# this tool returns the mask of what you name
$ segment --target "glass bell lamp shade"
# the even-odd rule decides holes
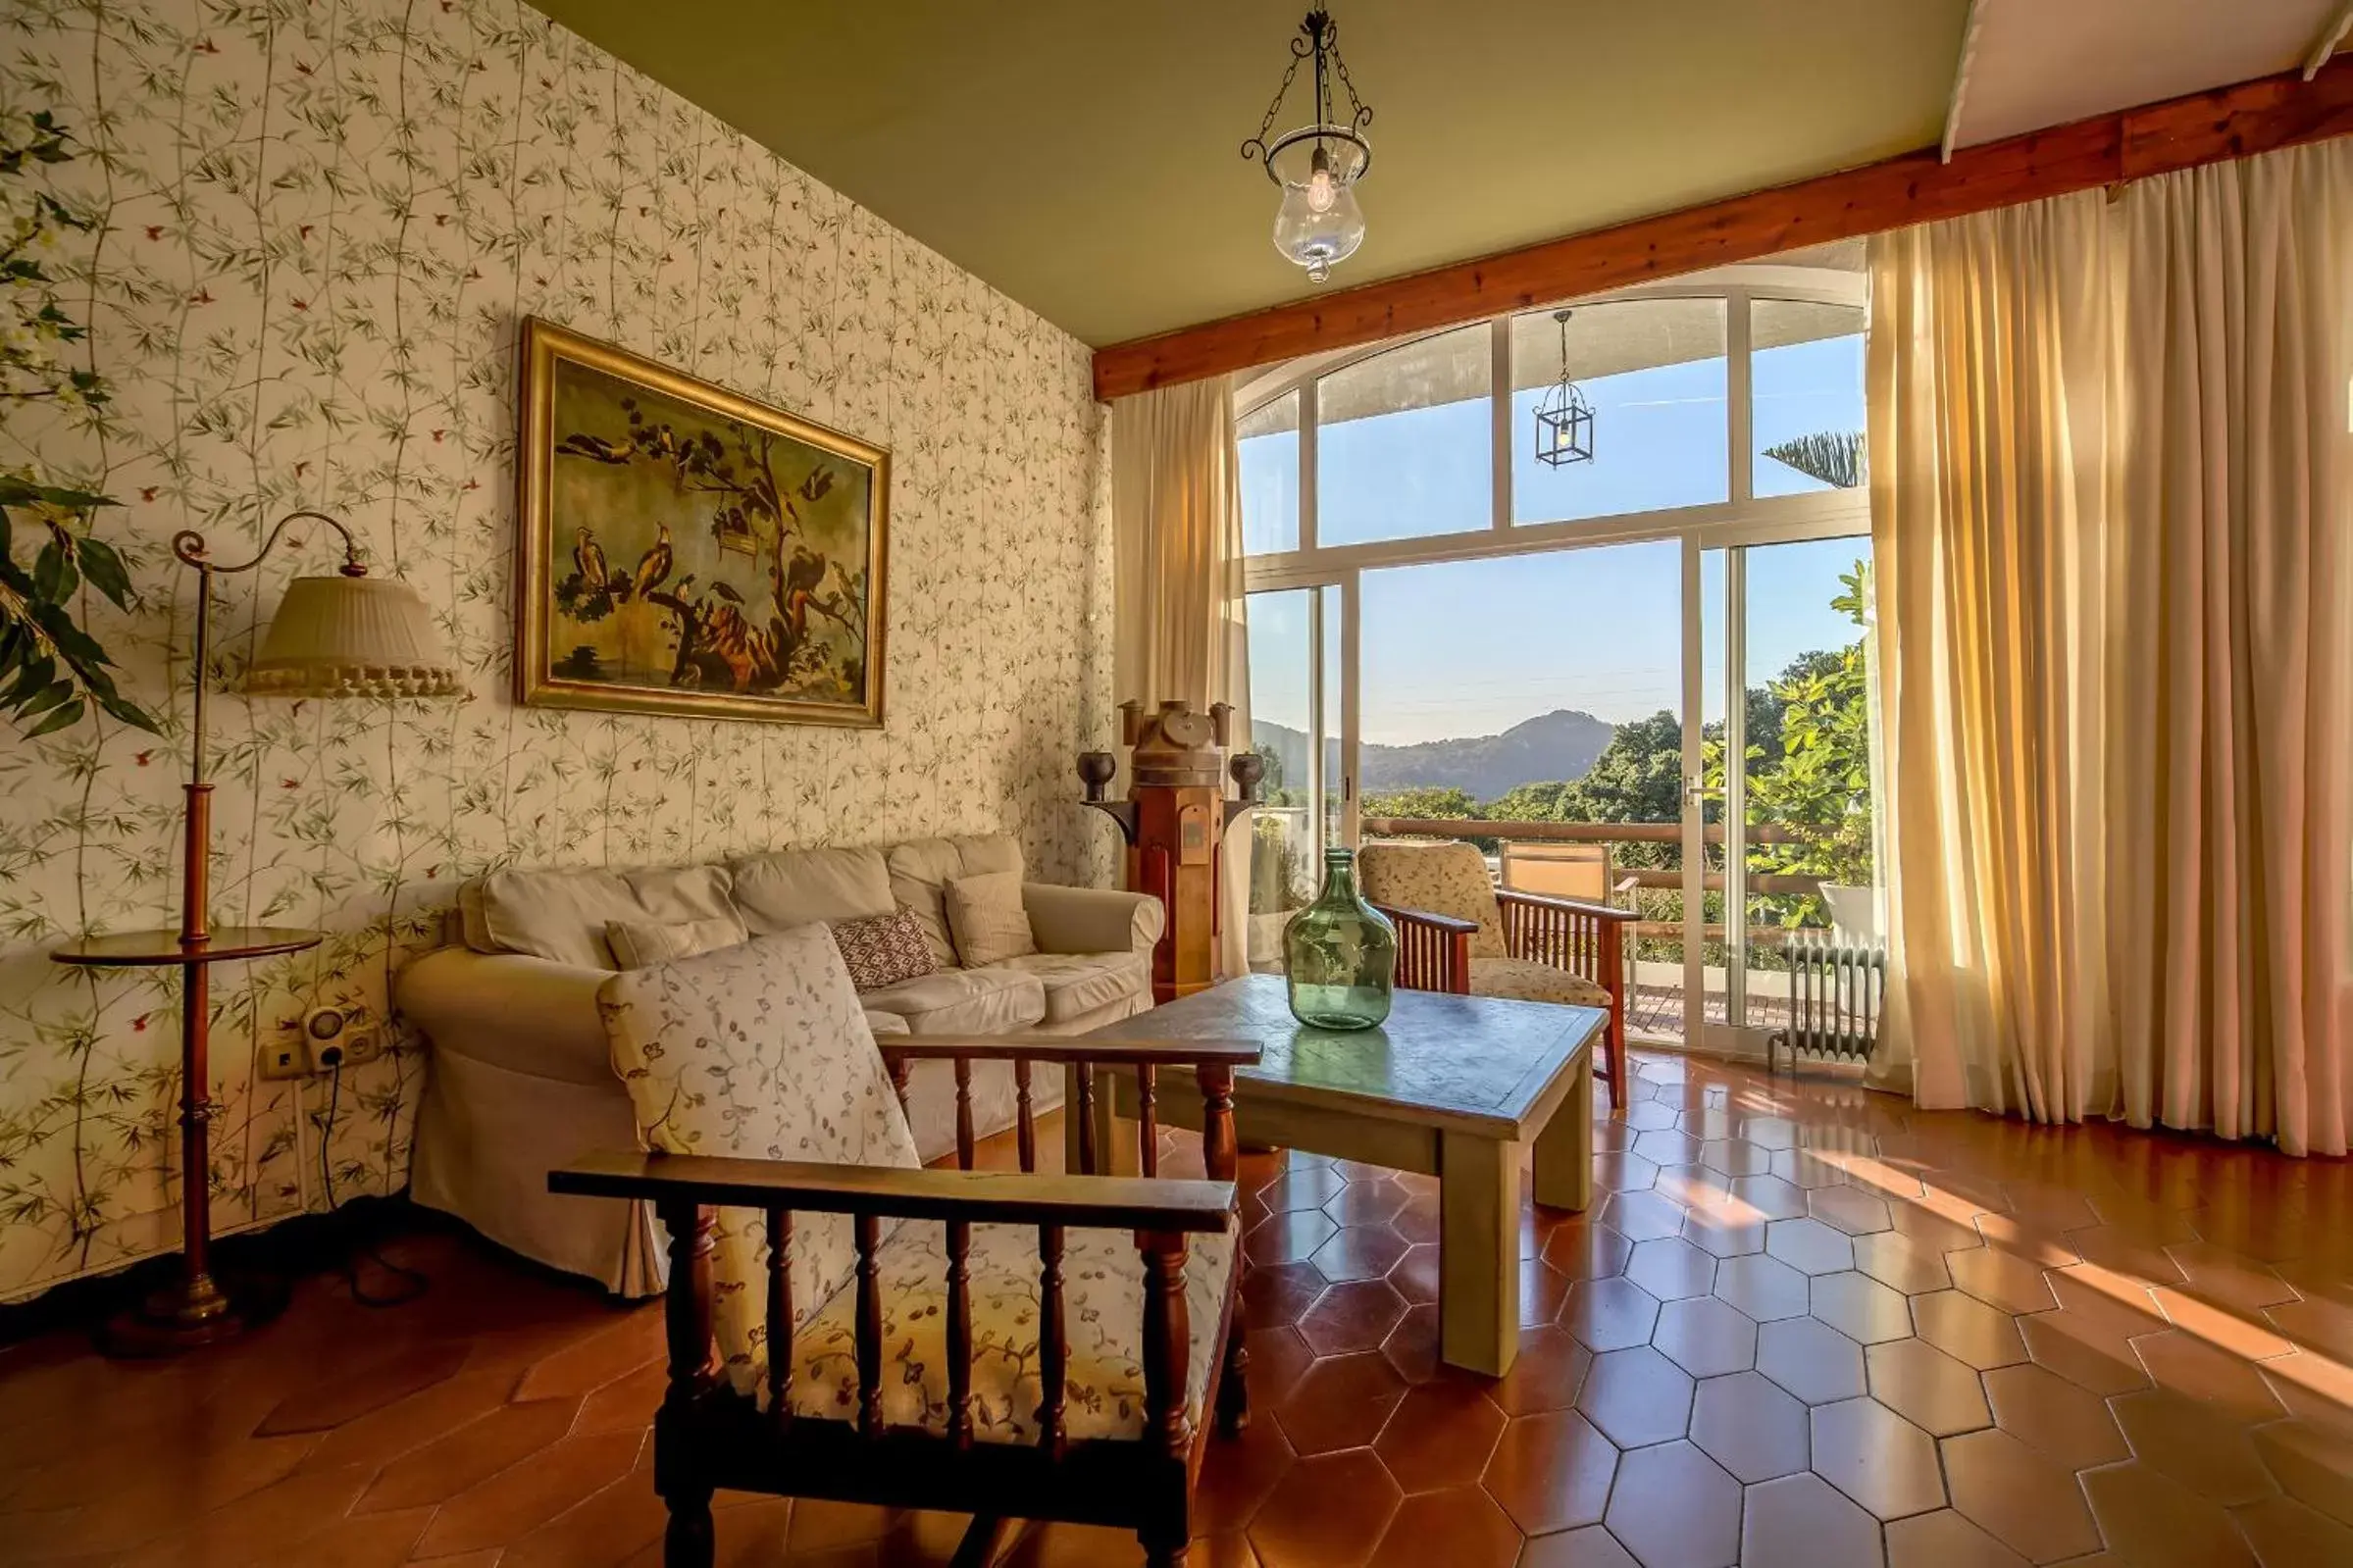
[[[244,684],[248,694],[292,697],[444,697],[461,693],[463,684],[421,597],[407,583],[369,576],[345,576],[297,578],[288,586]]]
[[[1344,143],[1338,157],[1321,145],[1315,147],[1304,170],[1292,161],[1289,172],[1277,174],[1284,192],[1272,233],[1276,249],[1288,259],[1304,269],[1312,281],[1326,282],[1331,266],[1350,257],[1361,245],[1367,226],[1353,188],[1366,162],[1356,147]]]

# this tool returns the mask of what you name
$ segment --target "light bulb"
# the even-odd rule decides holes
[[[1306,190],[1307,204],[1311,211],[1321,214],[1329,211],[1336,198],[1336,188],[1328,169],[1317,168],[1311,176]]]
[[[1308,183],[1286,184],[1284,198],[1273,228],[1273,242],[1280,253],[1305,270],[1310,279],[1320,284],[1327,279],[1330,267],[1352,255],[1363,241],[1366,224],[1351,184],[1330,180],[1330,200],[1319,208],[1312,175]]]

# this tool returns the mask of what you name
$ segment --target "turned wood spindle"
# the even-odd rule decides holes
[[[1157,1176],[1158,1153],[1156,1108],[1156,1070],[1153,1064],[1142,1063],[1137,1066],[1139,1120],[1139,1170],[1145,1178]]]
[[[871,1439],[881,1434],[883,1426],[882,1359],[883,1351],[883,1325],[879,1284],[879,1219],[870,1213],[855,1216],[856,1271],[856,1320],[855,1339],[856,1366],[859,1394],[859,1433]]]
[[[711,1259],[715,1246],[715,1209],[679,1200],[658,1203],[657,1212],[669,1235],[669,1286],[664,1302],[668,1378],[666,1402],[681,1406],[699,1397],[715,1384],[716,1368],[713,1336],[713,1292]]]
[[[971,1067],[968,1059],[960,1056],[952,1060],[956,1099],[955,1130],[959,1170],[969,1171],[974,1168],[976,1145],[971,1091]]]
[[[1034,1106],[1031,1079],[1031,1061],[1027,1058],[1016,1058],[1013,1065],[1017,1103],[1017,1144],[1020,1169],[1024,1174],[1034,1174],[1036,1169],[1036,1138]]]
[[[1137,1239],[1146,1266],[1142,1355],[1146,1384],[1146,1428],[1148,1439],[1155,1436],[1170,1456],[1182,1458],[1189,1452],[1191,1433],[1186,1407],[1189,1325],[1185,1290],[1186,1239],[1181,1233],[1142,1233]]]
[[[780,1426],[791,1420],[790,1397],[793,1375],[793,1308],[790,1263],[793,1219],[789,1209],[771,1207],[766,1214],[770,1252],[767,1305],[768,1383],[771,1418]]]
[[[1067,1352],[1063,1296],[1064,1229],[1057,1224],[1040,1227],[1041,1297],[1039,1355],[1041,1401],[1038,1411],[1041,1447],[1058,1455],[1064,1445],[1064,1412]]]
[[[1095,1110],[1096,1088],[1092,1062],[1083,1061],[1077,1064],[1077,1080],[1080,1162],[1082,1175],[1099,1175]]]
[[[969,1269],[970,1224],[964,1221],[949,1221],[946,1226],[948,1302],[946,1325],[948,1385],[948,1436],[958,1447],[968,1446],[973,1439],[973,1417],[971,1389],[973,1349]]]
[[[1210,1181],[1232,1182],[1238,1178],[1238,1145],[1233,1105],[1233,1068],[1225,1066],[1203,1066],[1197,1069],[1197,1079],[1204,1101],[1203,1141],[1204,1173]]]

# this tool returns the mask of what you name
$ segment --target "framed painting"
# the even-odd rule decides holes
[[[517,696],[524,704],[876,728],[882,724],[889,452],[536,318],[523,327],[519,469]]]

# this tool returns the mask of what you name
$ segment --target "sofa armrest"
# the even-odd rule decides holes
[[[595,996],[611,972],[562,964],[522,954],[483,954],[464,948],[443,948],[407,964],[396,977],[395,997],[399,1010],[429,1037],[435,1050],[456,1053],[515,1072],[584,1084],[617,1084]]]
[[[1165,913],[1159,901],[1149,894],[1033,883],[1023,884],[1024,903],[1039,949],[1050,953],[1151,952],[1165,930]]]

